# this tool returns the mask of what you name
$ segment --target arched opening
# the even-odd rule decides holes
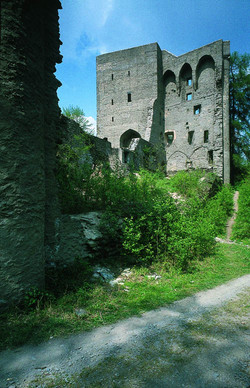
[[[175,75],[173,71],[169,70],[167,70],[164,74],[163,79],[163,83],[165,90],[165,98],[164,103],[165,111],[164,118],[165,130],[167,130],[172,123],[171,122],[173,114],[172,113],[172,107],[174,107],[179,100],[179,96],[177,90],[176,76]]]
[[[193,84],[192,75],[192,70],[191,66],[187,63],[186,63],[182,66],[179,77],[179,82],[181,91],[182,99],[185,100],[190,101],[192,98],[192,88]],[[187,98],[187,93],[189,96],[189,98]]]
[[[141,135],[137,132],[131,129],[129,129],[121,135],[120,140],[120,148],[129,148],[131,143],[133,139],[141,138]]]
[[[205,90],[205,88],[211,91],[214,89],[215,81],[214,72],[215,68],[215,64],[214,60],[211,56],[207,55],[201,58],[198,63],[196,71],[197,87],[197,89],[204,88]]]
[[[163,79],[164,84],[165,88],[166,95],[172,93],[172,92],[175,93],[176,91],[176,78],[174,73],[170,70],[169,70],[165,72]]]

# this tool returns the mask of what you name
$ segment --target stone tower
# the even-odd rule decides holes
[[[212,43],[177,57],[165,50],[161,51],[157,43],[106,54],[97,57],[97,126],[98,136],[107,138],[115,148],[121,148],[124,152],[135,138],[141,138],[155,145],[163,146],[166,154],[166,169],[168,174],[187,169],[200,168],[215,172],[219,176],[227,183],[230,179],[229,102],[229,63],[230,45],[228,41],[219,40]]]

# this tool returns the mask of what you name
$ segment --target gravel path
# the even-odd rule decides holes
[[[207,291],[201,292],[163,308],[148,312],[139,317],[135,317],[121,321],[114,325],[106,326],[64,339],[53,339],[37,346],[24,346],[11,351],[0,352],[0,387],[46,387],[50,386],[67,387],[160,387],[246,387],[250,385],[249,374],[250,370],[249,359],[249,320],[247,320],[247,300],[250,290],[250,274]],[[61,382],[54,385],[42,384],[42,379],[56,379],[62,377]],[[37,377],[40,383],[28,384]],[[234,307],[228,307],[235,300]]]
[[[227,234],[227,241],[229,241],[231,237],[232,231],[233,226],[235,222],[238,210],[238,205],[239,191],[235,191],[233,199],[234,203],[234,211],[232,216],[228,221],[226,228]]]

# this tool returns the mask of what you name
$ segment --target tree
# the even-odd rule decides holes
[[[85,116],[84,112],[79,106],[75,106],[71,105],[66,108],[63,108],[62,111],[63,115],[73,120],[78,123],[81,128],[82,128],[84,132],[89,132],[87,133],[93,134],[94,130],[92,126],[88,120]]]
[[[233,182],[241,179],[246,172],[250,162],[250,128],[249,124],[250,112],[249,114],[250,106],[250,54],[240,54],[236,52],[233,52],[230,61],[230,120],[231,142],[232,168],[232,174]]]

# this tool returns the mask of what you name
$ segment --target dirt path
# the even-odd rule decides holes
[[[207,291],[201,292],[165,307],[111,325],[65,339],[53,339],[37,346],[25,346],[12,351],[0,352],[0,387],[90,387],[129,387],[196,387],[225,387],[246,387],[250,386],[249,339],[250,319],[247,319],[250,289],[250,275],[246,275],[226,284]],[[34,378],[38,382],[29,384]]]
[[[227,224],[226,230],[227,232],[227,241],[229,241],[231,237],[232,231],[232,229],[233,225],[234,225],[238,210],[238,204],[239,192],[237,191],[235,191],[233,201],[234,199],[234,211],[232,216],[229,220]]]

